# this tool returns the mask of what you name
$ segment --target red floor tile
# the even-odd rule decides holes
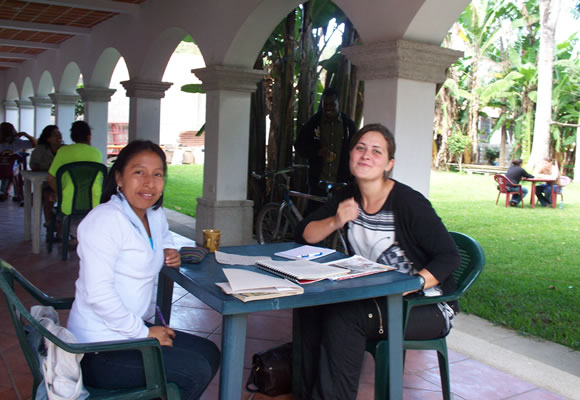
[[[536,388],[533,384],[528,383],[476,361],[468,359],[450,365],[451,383],[451,391],[469,400],[482,400],[503,399],[530,391]],[[438,368],[434,368],[417,374],[432,383],[439,385],[440,379]]]

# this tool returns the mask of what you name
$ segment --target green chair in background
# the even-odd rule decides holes
[[[100,199],[103,181],[107,173],[107,168],[104,164],[95,162],[82,161],[65,164],[58,169],[56,174],[57,192],[57,201],[47,234],[48,246],[48,251],[51,252],[55,234],[57,218],[62,218],[62,234],[61,238],[62,246],[62,260],[66,260],[68,256],[68,242],[70,234],[70,225],[72,218],[82,218],[93,208],[100,203],[93,201],[93,192],[97,191],[94,195]],[[72,201],[72,205],[70,214],[65,213],[62,208],[63,200],[63,177],[69,176],[71,180],[74,190]],[[96,186],[95,182],[100,182]]]
[[[474,239],[464,234],[456,232],[450,232],[458,248],[461,258],[461,266],[452,273],[458,287],[454,292],[447,295],[432,297],[418,297],[404,298],[403,306],[404,330],[407,324],[409,313],[413,307],[457,300],[471,287],[484,268],[485,262],[485,256],[482,248]],[[444,400],[449,400],[451,392],[449,371],[448,352],[446,342],[446,337],[428,340],[404,340],[403,346],[404,350],[437,350],[443,396]],[[367,351],[372,354],[375,360],[375,400],[383,400],[388,398],[388,340],[368,340],[367,345]]]
[[[27,330],[33,329],[40,333],[45,340],[49,340],[62,349],[70,353],[78,354],[126,350],[137,350],[142,354],[146,380],[146,386],[132,389],[121,389],[109,390],[86,387],[90,394],[90,399],[152,399],[159,398],[180,400],[180,393],[178,387],[172,383],[167,383],[160,344],[157,339],[151,338],[93,343],[87,344],[73,344],[62,341],[41,325],[29,312],[15,293],[14,287],[16,283],[35,299],[39,304],[53,307],[57,310],[66,310],[71,308],[74,298],[57,298],[46,295],[27,280],[12,266],[0,259],[0,288],[4,295],[20,345],[33,376],[33,384],[32,399],[36,397],[37,388],[43,379],[42,369],[38,357],[38,352],[27,339]]]

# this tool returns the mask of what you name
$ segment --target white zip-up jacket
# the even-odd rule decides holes
[[[114,195],[109,202],[97,206],[83,219],[78,228],[78,246],[77,250],[80,260],[79,277],[76,282],[75,298],[68,321],[67,327],[81,343],[148,337],[148,329],[143,320],[151,317],[150,310],[156,278],[163,264],[165,248],[175,248],[168,226],[167,220],[162,208],[156,210],[148,209],[147,216],[151,233],[152,245],[142,223],[122,195]]]

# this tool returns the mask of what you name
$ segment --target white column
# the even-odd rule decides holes
[[[3,103],[4,113],[5,111],[4,120],[6,122],[12,123],[14,126],[16,130],[19,125],[19,116],[18,107],[15,101],[4,101]]]
[[[222,230],[221,243],[225,245],[249,244],[252,240],[253,202],[247,199],[247,180],[251,93],[256,90],[256,85],[264,76],[264,71],[228,66],[212,66],[191,71],[202,81],[202,87],[206,92],[206,122],[203,197],[198,199],[196,227],[196,242],[202,242],[202,229],[215,228]]]
[[[462,53],[437,46],[416,42],[398,40],[344,48],[342,51],[358,69],[358,77],[365,82],[364,117],[365,123],[381,123],[395,134],[396,144],[395,164],[393,178],[412,187],[428,197],[429,193],[430,174],[433,134],[432,129],[433,125],[436,83],[441,83],[445,80],[446,69],[460,57]]]
[[[168,82],[157,82],[134,80],[120,82],[125,88],[130,101],[129,125],[128,140],[131,141],[137,139],[151,140],[153,142],[159,144],[160,140],[160,99],[164,97],[166,90],[173,84]]]
[[[16,129],[18,131],[22,131],[34,136],[34,127],[35,129],[34,120],[34,107],[31,101],[27,100],[16,100],[19,110],[19,125]]]
[[[35,108],[34,109],[34,115],[35,127],[33,135],[37,138],[40,136],[44,127],[48,125],[52,125],[53,119],[51,115],[52,100],[48,97],[30,97],[30,99]]]
[[[79,96],[75,94],[53,93],[49,95],[55,106],[55,123],[59,128],[63,137],[63,141],[67,144],[73,143],[70,137],[70,130],[72,123],[76,120],[75,115],[75,106]]]
[[[107,159],[108,127],[108,104],[116,89],[96,87],[85,87],[77,89],[77,92],[81,97],[84,103],[84,120],[88,123],[91,128],[91,142],[92,146],[96,147],[101,151],[103,158],[103,162],[106,163]]]

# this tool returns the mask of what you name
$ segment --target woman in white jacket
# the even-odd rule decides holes
[[[168,266],[178,268],[181,262],[179,253],[174,247],[164,212],[161,208],[167,167],[165,156],[160,147],[152,142],[138,140],[130,143],[121,151],[106,180],[100,204],[85,217],[78,228],[78,253],[80,260],[79,278],[76,282],[75,300],[68,321],[68,328],[82,343],[150,337],[157,338],[162,346],[167,379],[179,386],[183,399],[198,399],[215,374],[219,365],[219,351],[212,341],[161,326],[153,326],[144,321],[154,316],[151,310],[155,279],[164,263]],[[108,388],[126,388],[144,385],[145,381],[140,354],[137,350],[86,354],[81,363],[85,383],[90,386]]]

